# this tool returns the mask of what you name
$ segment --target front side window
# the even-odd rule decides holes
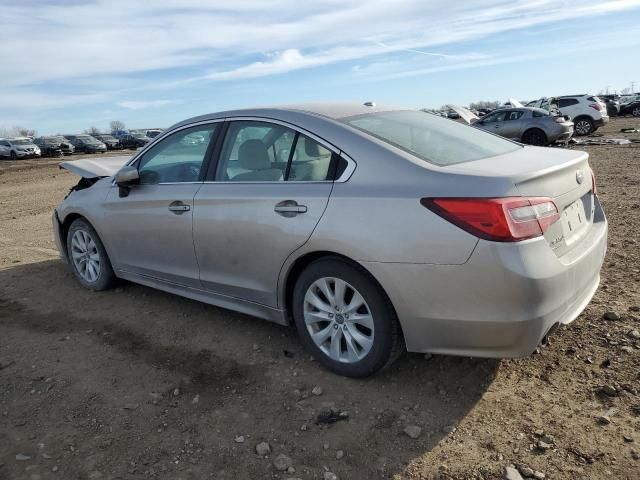
[[[483,120],[486,123],[500,122],[505,121],[505,119],[507,112],[503,111],[499,111],[491,114],[485,117]]]
[[[141,184],[150,184],[182,182],[195,182],[201,180],[201,173],[208,149],[215,137],[217,124],[210,124],[183,129],[168,136],[145,152],[139,162],[138,167]]]
[[[222,147],[218,169],[216,175],[216,181],[245,182],[322,181],[329,179],[333,155],[331,151],[309,137],[284,126],[267,122],[251,121],[234,121],[230,125]]]
[[[371,113],[341,119],[343,122],[387,143],[403,150],[431,164],[442,166],[471,161],[503,154],[523,148],[515,143],[475,128],[418,111],[390,111]]]

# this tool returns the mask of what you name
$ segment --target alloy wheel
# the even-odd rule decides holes
[[[591,131],[591,124],[589,121],[585,120],[579,120],[575,125],[575,129],[578,134],[581,135],[586,135],[590,133]]]
[[[640,117],[640,107],[635,107],[632,111],[632,115],[636,117]]]
[[[101,263],[100,253],[96,244],[90,233],[84,230],[78,230],[73,233],[71,244],[71,257],[78,274],[87,282],[92,283],[96,281],[100,275]]]
[[[370,351],[373,345],[374,335],[374,323],[371,311],[364,298],[353,286],[343,280],[333,277],[322,277],[312,283],[305,294],[303,310],[306,327],[313,342],[323,353],[333,360],[344,363],[354,363],[363,359]]]

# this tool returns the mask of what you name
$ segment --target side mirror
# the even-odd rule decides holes
[[[124,166],[115,174],[114,179],[119,188],[119,196],[124,197],[128,196],[130,190],[130,186],[135,184],[139,182],[139,173],[136,167],[132,166]]]

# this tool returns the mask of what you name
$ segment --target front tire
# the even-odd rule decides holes
[[[591,134],[594,130],[594,124],[593,120],[587,117],[580,117],[574,121],[574,129],[577,136],[585,136]]]
[[[85,219],[77,218],[71,225],[67,234],[67,254],[73,271],[80,284],[88,289],[96,291],[106,290],[114,285],[116,278],[105,249],[98,235],[91,225]]]
[[[393,362],[404,350],[404,344],[396,314],[383,290],[367,272],[339,258],[330,257],[313,262],[302,272],[295,285],[293,295],[293,316],[298,331],[306,347],[321,364],[335,373],[350,377],[365,377],[375,373]]]
[[[640,106],[635,106],[632,111],[632,115],[635,117],[640,117]]]

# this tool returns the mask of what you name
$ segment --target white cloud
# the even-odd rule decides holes
[[[129,101],[121,101],[116,104],[119,106],[127,109],[134,110],[144,109],[151,108],[156,108],[169,105],[181,103],[176,100],[159,100],[141,101],[131,100]]]
[[[4,66],[0,80],[0,96],[5,99],[13,95],[8,104],[3,101],[0,108],[19,108],[38,104],[42,109],[114,99],[124,108],[137,109],[165,106],[167,101],[126,100],[134,90],[173,88],[190,82],[233,80],[260,77],[355,60],[363,65],[370,62],[389,61],[388,56],[406,53],[430,59],[434,63],[424,68],[425,72],[459,68],[466,62],[485,63],[497,60],[481,52],[466,52],[462,55],[451,55],[452,46],[509,30],[519,29],[638,7],[640,0],[579,0],[558,2],[554,0],[472,0],[461,2],[441,0],[321,0],[306,3],[295,0],[245,0],[234,2],[223,0],[155,0],[151,3],[126,0],[88,0],[69,2],[13,2],[2,7],[2,28],[0,32],[0,56]],[[75,84],[79,93],[56,95],[52,87],[61,85],[68,93]]]

